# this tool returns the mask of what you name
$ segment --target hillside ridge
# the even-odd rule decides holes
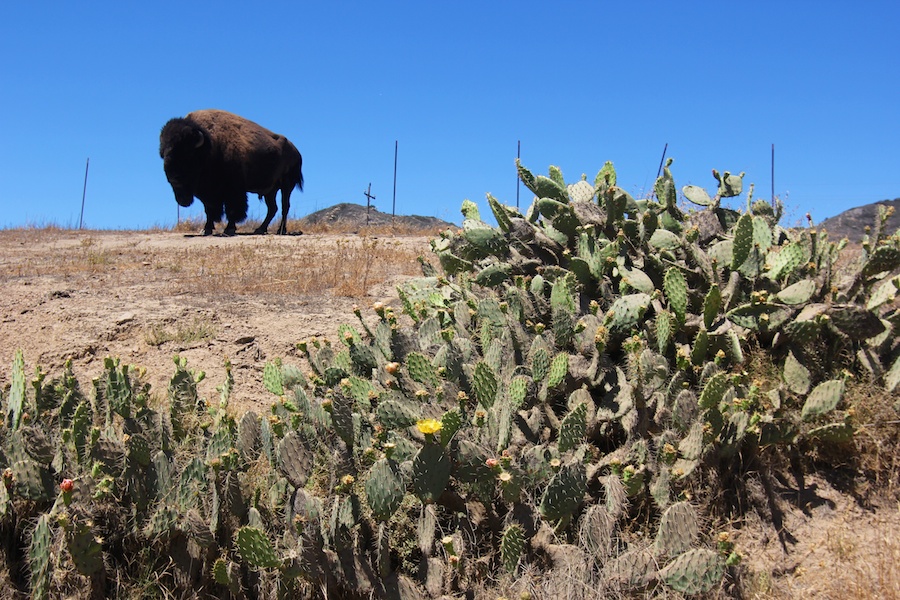
[[[367,207],[353,203],[340,203],[335,205],[319,210],[299,220],[301,227],[312,225],[338,225],[359,228],[370,226],[387,226],[394,225],[407,229],[432,230],[436,228],[454,227],[454,224],[431,216],[409,215],[398,215],[394,216],[380,211],[373,207],[369,208],[367,217]]]
[[[860,242],[865,235],[865,228],[874,226],[878,212],[878,205],[893,207],[894,212],[887,222],[886,233],[892,233],[900,229],[900,197],[892,200],[883,200],[849,209],[835,216],[822,221],[819,226],[829,232],[830,238],[835,239],[846,237],[852,242]]]

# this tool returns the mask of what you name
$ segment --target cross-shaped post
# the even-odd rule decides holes
[[[371,201],[375,199],[375,196],[371,194],[371,183],[369,183],[367,190],[363,193],[367,198],[366,226],[367,228],[369,225],[369,212],[371,205]]]

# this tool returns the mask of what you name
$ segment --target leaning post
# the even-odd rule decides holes
[[[83,216],[85,204],[87,182],[89,166],[89,157],[87,158],[86,167],[84,181],[82,201],[81,205],[81,209],[78,229],[81,230],[83,223]]]

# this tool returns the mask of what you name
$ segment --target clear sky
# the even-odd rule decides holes
[[[538,174],[557,164],[570,182],[586,173],[590,182],[605,160],[614,161],[620,185],[637,197],[650,191],[666,143],[678,188],[689,183],[715,189],[710,170],[745,171],[759,198],[771,198],[770,153],[775,143],[775,189],[795,223],[809,210],[816,222],[857,205],[900,196],[900,4],[895,0],[851,2],[793,0],[744,2],[569,2],[503,1],[411,2],[192,1],[2,2],[0,15],[0,227],[52,224],[78,226],[86,159],[90,159],[84,223],[92,228],[139,228],[176,222],[176,204],[158,156],[158,134],[166,120],[205,107],[234,111],[290,138],[303,153],[306,192],[293,195],[292,215],[298,217],[340,202],[365,203],[364,190],[371,181],[377,209],[391,212],[395,140],[399,141],[396,213],[431,215],[460,223],[459,206],[467,197],[485,208],[488,191],[507,204],[516,205],[515,157],[520,139],[522,162]],[[251,217],[264,215],[264,204],[250,196]],[[203,216],[197,202],[181,216]],[[522,187],[523,211],[532,198]]]

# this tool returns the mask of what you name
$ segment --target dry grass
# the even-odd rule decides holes
[[[175,255],[169,254],[160,268],[170,273],[174,283],[187,292],[283,295],[308,295],[328,292],[336,296],[361,297],[373,286],[397,275],[414,275],[420,273],[416,260],[420,252],[394,240],[362,236],[333,238],[300,247],[275,242],[258,245],[237,245],[216,253],[196,253],[185,251]]]
[[[214,238],[198,238],[195,243],[166,247],[158,245],[159,237],[173,234],[151,231],[133,231],[133,238],[113,245],[99,242],[106,232],[88,231],[55,232],[53,247],[31,251],[32,247],[46,239],[46,230],[29,228],[1,231],[5,245],[18,248],[14,256],[6,256],[0,264],[0,277],[54,276],[64,280],[84,280],[88,286],[104,286],[111,278],[117,284],[164,282],[172,294],[187,293],[290,296],[320,294],[349,297],[361,297],[372,287],[400,275],[418,275],[422,272],[416,258],[428,251],[425,237],[358,235],[321,235]],[[127,236],[132,233],[118,231],[114,235]]]
[[[843,600],[887,600],[900,598],[900,571],[897,567],[900,562],[900,536],[896,536],[895,523],[886,522],[878,529],[870,527],[860,530],[853,518],[845,517],[832,525],[826,533],[824,542],[795,572],[776,578],[759,576],[755,586],[748,586],[745,597],[757,600],[796,600],[800,599]]]
[[[349,235],[372,236],[420,236],[435,237],[445,228],[437,227],[424,229],[399,222],[391,225],[384,225],[362,226],[352,221],[341,221],[326,223],[310,224],[304,223],[300,220],[289,219],[287,226],[289,234],[301,231],[305,234],[320,235]],[[151,230],[163,232],[168,231],[189,234],[202,231],[205,222],[200,218],[181,221],[173,227],[156,227]],[[250,232],[260,225],[262,221],[248,220],[241,223],[238,228],[239,232]],[[278,219],[275,219],[269,227],[270,234],[275,231]]]

